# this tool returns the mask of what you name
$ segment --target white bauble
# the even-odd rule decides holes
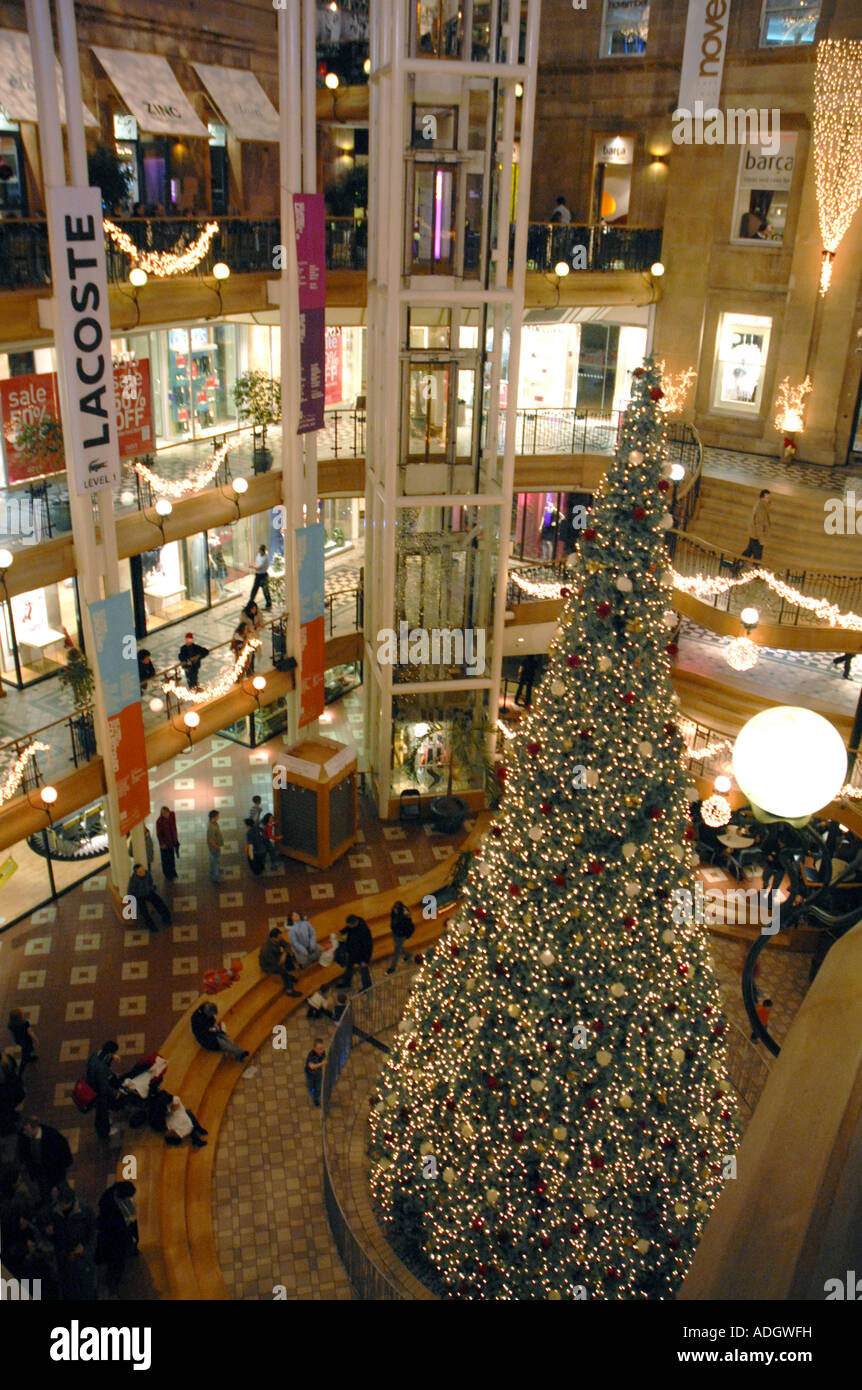
[[[544,832],[543,827],[537,825],[529,827],[528,836],[532,841],[537,843],[543,838]]]
[[[682,1203],[674,1203],[674,1209],[675,1215],[680,1218],[685,1216],[687,1213],[687,1207]]]
[[[673,575],[672,571],[668,570],[663,572],[660,578],[660,582],[667,587],[672,588],[673,586]]]
[[[615,586],[618,591],[622,593],[631,593],[634,587],[630,578],[626,575],[620,575],[615,582]]]
[[[633,1105],[633,1098],[628,1092],[624,1092],[619,1096],[617,1103],[621,1108],[628,1109]]]
[[[507,1013],[512,1019],[516,1019],[520,1016],[521,1010],[521,1006],[516,1003],[512,1003],[507,1006]]]
[[[627,897],[632,898],[636,897],[639,893],[641,889],[641,885],[637,882],[633,881],[625,882],[624,888]]]
[[[704,1112],[701,1112],[694,1117],[692,1123],[698,1127],[704,1127],[708,1125],[708,1118]]]
[[[468,1027],[471,1031],[478,1032],[481,1027],[482,1022],[481,1017],[477,1015],[473,1015],[468,1021]]]
[[[598,1214],[598,1210],[592,1203],[588,1203],[583,1206],[583,1215],[589,1219],[595,1218]]]
[[[471,933],[471,926],[469,922],[465,921],[462,921],[458,924],[457,929],[459,934],[466,937]]]
[[[539,958],[542,965],[549,968],[555,961],[555,957],[552,951],[547,949],[541,953]]]
[[[455,1180],[455,1173],[453,1169],[447,1166],[443,1171],[442,1174],[443,1181],[450,1186],[454,1184]]]
[[[596,1060],[599,1066],[605,1067],[612,1061],[612,1054],[602,1049],[596,1052]]]
[[[622,852],[624,859],[628,862],[634,857],[637,851],[637,847],[635,843],[631,842],[623,843]]]
[[[605,655],[600,655],[597,660],[597,667],[600,672],[605,673],[611,669],[612,663],[610,659]]]
[[[659,529],[668,530],[672,529],[675,523],[673,516],[670,512],[665,512],[659,520]]]
[[[637,465],[641,464],[644,459],[643,453],[639,450],[635,449],[630,452],[629,456],[629,460],[632,464]]]
[[[670,628],[674,627],[678,620],[678,615],[675,610],[669,609],[662,614],[662,622],[663,626]]]
[[[550,689],[551,693],[554,697],[560,697],[565,693],[566,687],[565,683],[561,680],[557,679],[551,683]]]
[[[463,1139],[468,1140],[474,1136],[474,1130],[469,1121],[466,1121],[462,1124],[460,1132]]]
[[[488,1188],[485,1193],[485,1199],[489,1206],[495,1206],[499,1200],[500,1194],[498,1190],[493,1188]]]
[[[661,938],[663,943],[668,945],[673,943],[675,939],[675,934],[673,930],[667,929],[662,934]]]
[[[684,794],[687,801],[695,801],[699,799],[700,794],[696,786],[690,786],[685,789]]]
[[[541,1093],[544,1089],[545,1083],[541,1078],[533,1078],[530,1082],[531,1089],[537,1094]]]
[[[410,1031],[413,1025],[413,1020],[406,1017],[400,1020],[398,1026],[398,1031],[401,1033],[405,1033]]]
[[[610,993],[613,997],[618,998],[624,996],[626,992],[625,986],[619,982],[615,982],[610,988]]]
[[[674,1048],[671,1052],[671,1058],[677,1065],[681,1064],[685,1059],[685,1050],[678,1048]]]
[[[650,1247],[650,1242],[645,1239],[637,1240],[635,1247],[640,1253],[645,1254],[647,1253]]]
[[[650,758],[653,754],[654,749],[652,743],[646,740],[638,743],[638,751],[641,756],[645,758]]]
[[[704,1212],[708,1210],[708,1204],[702,1199],[698,1199],[695,1203],[695,1209],[699,1212]]]
[[[678,862],[682,862],[685,856],[685,846],[674,843],[669,846],[668,852],[673,859]]]
[[[420,1155],[425,1156],[431,1154],[433,1151],[433,1144],[427,1140],[420,1143]]]
[[[561,1142],[567,1137],[567,1131],[565,1127],[561,1126],[558,1126],[553,1129],[553,1136],[556,1141]]]

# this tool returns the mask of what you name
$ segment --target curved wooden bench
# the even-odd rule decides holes
[[[206,996],[201,996],[181,1017],[159,1050],[168,1060],[164,1089],[179,1095],[208,1131],[208,1146],[201,1150],[166,1146],[161,1136],[144,1131],[137,1146],[140,1253],[146,1262],[156,1297],[165,1299],[218,1301],[232,1298],[220,1270],[212,1217],[212,1186],[219,1135],[231,1095],[243,1071],[228,1058],[200,1049],[191,1032],[190,1016]],[[302,998],[285,996],[279,978],[261,974],[257,947],[244,957],[241,979],[216,997],[220,1017],[231,1037],[253,1054],[263,1044],[275,1028],[323,984],[335,980],[343,971],[337,966],[307,968],[298,980]],[[486,812],[447,862],[428,871],[410,884],[340,905],[314,916],[315,930],[321,942],[343,928],[344,917],[353,911],[367,919],[374,939],[374,961],[393,954],[389,922],[392,905],[399,898],[413,908],[421,907],[422,898],[448,881],[459,853],[477,846],[491,818]],[[411,953],[433,944],[457,904],[453,903],[440,910],[436,919],[419,919],[410,942]]]

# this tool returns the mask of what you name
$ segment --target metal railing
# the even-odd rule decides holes
[[[366,1301],[391,1301],[403,1299],[405,1295],[376,1264],[353,1229],[337,1194],[330,1159],[332,1145],[328,1123],[334,1090],[353,1049],[359,1042],[354,1032],[354,1026],[368,1034],[375,1035],[395,1025],[402,1015],[413,980],[412,971],[380,983],[352,998],[331,1039],[321,1088],[323,1179],[324,1202],[331,1233],[340,1258],[350,1281],[360,1298]]]
[[[579,268],[594,271],[648,271],[653,263],[661,259],[662,228],[576,224],[530,223],[527,233],[527,270],[552,272],[559,262],[565,262],[575,273]],[[513,264],[514,242],[514,227],[510,231],[509,265]]]
[[[754,1111],[769,1077],[771,1064],[735,1023],[728,1019],[728,1057],[728,1079],[736,1095],[740,1108],[740,1119],[747,1123]]]

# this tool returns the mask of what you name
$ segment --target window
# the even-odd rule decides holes
[[[753,145],[742,146],[740,155],[731,239],[737,242],[756,242],[774,246],[783,243],[786,226],[787,211],[795,163],[797,135],[793,133],[782,133],[777,150]]]
[[[725,312],[720,318],[717,339],[716,368],[714,374],[713,406],[717,409],[726,410],[735,414],[756,415],[760,410],[772,322],[771,318]]]
[[[820,12],[820,0],[764,0],[761,21],[760,46],[783,46],[813,43]]]
[[[649,19],[649,3],[643,3],[639,0],[605,0],[605,11],[600,52],[601,56],[639,56],[645,54]]]

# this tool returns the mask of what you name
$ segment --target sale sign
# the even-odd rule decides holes
[[[342,333],[340,327],[327,327],[325,333],[325,407],[337,406],[342,401],[343,387]]]
[[[0,381],[0,425],[2,429],[8,483],[25,481],[35,477],[65,471],[64,454],[33,460],[15,447],[14,441],[23,425],[37,423],[45,417],[60,421],[58,382],[55,372],[16,376]],[[135,457],[151,451],[153,439],[151,417],[152,402],[149,360],[115,363],[113,368],[120,459]]]

